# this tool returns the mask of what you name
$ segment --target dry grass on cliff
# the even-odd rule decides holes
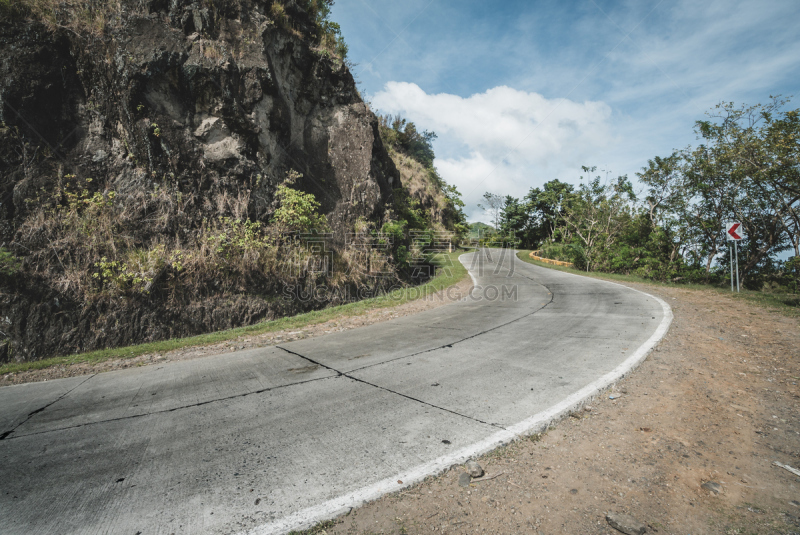
[[[332,328],[343,330],[344,323],[349,328],[361,326],[445,304],[459,298],[472,288],[466,269],[457,259],[465,251],[437,254],[429,260],[440,269],[433,279],[420,286],[401,288],[369,298],[292,316],[263,321],[255,324],[190,337],[165,340],[124,347],[120,347],[35,361],[0,364],[0,386],[53,379],[162,362],[164,358],[156,356],[166,354],[167,361],[205,355],[236,347],[261,347],[266,343],[270,344],[305,337],[308,331],[315,331],[319,335],[330,332]],[[390,312],[380,310],[393,307]],[[179,356],[176,350],[183,350]]]
[[[391,147],[387,147],[390,155],[400,173],[402,185],[407,189],[411,197],[419,202],[429,213],[433,225],[440,221],[447,206],[447,199],[443,192],[436,185],[427,168],[413,158],[402,153]]]
[[[194,193],[185,194],[169,184],[157,184],[116,193],[107,186],[96,187],[90,180],[67,176],[58,182],[52,194],[39,193],[42,197],[28,200],[32,208],[16,234],[17,253],[23,256],[23,274],[43,281],[59,292],[79,302],[88,303],[99,299],[146,294],[170,301],[185,296],[217,295],[222,292],[276,294],[288,286],[306,289],[324,287],[333,295],[342,295],[348,286],[372,287],[397,282],[388,252],[375,247],[368,227],[349,247],[319,253],[305,240],[281,233],[277,227],[250,220],[248,216],[249,196],[247,192],[218,192],[200,201]]]
[[[103,33],[107,23],[121,13],[121,3],[117,0],[90,1],[86,2],[78,1],[50,0],[0,0],[0,17],[23,18],[28,18],[42,22],[51,30],[60,28],[83,34],[98,35]]]

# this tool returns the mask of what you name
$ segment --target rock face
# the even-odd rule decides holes
[[[28,141],[51,153],[49,158],[28,157],[29,161],[3,162],[3,220],[25,211],[24,200],[61,170],[105,180],[117,191],[140,186],[139,182],[166,177],[206,196],[224,190],[234,193],[245,187],[251,191],[250,215],[256,218],[270,212],[271,193],[290,168],[303,174],[302,189],[315,194],[338,232],[350,229],[357,217],[380,218],[397,174],[380,141],[375,117],[360,99],[350,72],[343,64],[316,53],[302,39],[274,25],[263,13],[266,3],[222,3],[227,17],[215,22],[190,2],[151,3],[146,14],[131,14],[105,38],[80,37],[67,31],[50,32],[35,22],[0,26],[0,103],[0,120],[18,128]]]
[[[281,28],[269,18],[270,2],[227,0],[207,3],[178,0],[124,1],[119,11],[107,14],[109,21],[101,35],[66,29],[50,29],[35,21],[0,22],[0,243],[25,261],[26,251],[20,229],[35,207],[67,177],[91,178],[98,191],[114,191],[131,244],[148,244],[161,235],[180,241],[205,221],[222,216],[268,223],[275,208],[274,191],[290,170],[303,174],[294,187],[315,195],[328,219],[336,242],[342,243],[359,220],[381,223],[400,177],[380,140],[376,118],[359,97],[351,74],[341,61],[313,48],[313,26],[297,3],[285,4],[293,25]],[[48,355],[219,329],[291,312],[291,305],[240,297],[237,310],[222,297],[216,308],[180,303],[168,310],[152,296],[139,303],[85,305],[73,301],[52,278],[28,278],[4,283],[0,314],[9,319],[2,331],[9,332],[7,358],[34,359]],[[153,191],[176,191],[183,208],[155,211]],[[27,266],[27,273],[37,272],[36,266]]]

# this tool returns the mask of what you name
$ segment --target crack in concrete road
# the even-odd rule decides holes
[[[431,352],[440,350],[446,348],[452,348],[453,346],[501,328],[531,316],[543,310],[548,306],[553,303],[554,295],[547,286],[539,282],[536,282],[547,289],[550,295],[550,300],[540,308],[534,311],[509,321],[503,324],[484,330],[480,332],[463,338],[454,342],[437,347],[428,349],[407,355],[353,369],[349,373],[360,371],[398,361],[404,359]]]
[[[481,420],[392,390],[349,375],[355,372],[447,348],[451,348],[456,345],[501,328],[531,316],[542,310],[552,303],[554,299],[554,294],[547,286],[529,277],[519,274],[524,278],[530,279],[548,290],[550,298],[541,308],[497,326],[487,329],[448,344],[406,355],[382,362],[357,368],[345,373],[325,365],[310,358],[280,346],[275,347],[335,373],[340,376],[377,388],[408,399],[479,423],[497,428],[504,429],[501,425]],[[9,430],[0,435],[0,441],[20,438],[102,424],[145,417],[158,414],[167,413],[264,393],[293,386],[330,379],[332,377],[327,377],[295,382],[284,385],[258,390],[157,411],[96,421],[56,428],[15,436],[9,436],[33,417],[63,399],[97,374],[93,374],[52,402],[28,414],[27,418]]]
[[[275,346],[280,349],[331,371],[336,372],[338,376],[342,376],[357,382],[379,389],[404,398],[460,417],[474,421],[481,424],[491,426],[497,428],[503,429],[505,428],[497,424],[483,421],[478,419],[425,401],[369,382],[332,368],[305,356],[280,346]]]
[[[335,378],[336,377],[323,377],[305,381],[301,381],[234,395],[166,409],[145,413],[78,424],[29,433],[7,438],[2,438],[1,440],[10,440],[84,427],[145,417],[160,414],[169,413],[177,411],[206,405],[219,402],[231,400],[264,393],[289,387]],[[78,385],[57,400],[30,414],[28,419],[23,422],[10,431],[1,436],[5,437],[21,425],[26,422],[34,415],[41,412],[45,409],[61,399],[81,385]]]
[[[84,384],[89,380],[98,374],[92,374],[83,381],[82,381],[77,385],[63,394],[53,401],[45,405],[44,406],[29,413],[26,418],[11,429],[0,434],[0,441],[7,440],[9,436],[21,426],[28,422],[33,416],[42,412],[51,406],[63,399],[73,391]],[[16,438],[15,436],[10,439]]]
[[[506,429],[502,425],[484,421],[474,417],[398,392],[350,375],[356,372],[375,367],[384,365],[401,360],[447,348],[451,348],[455,345],[478,337],[534,315],[554,302],[554,294],[546,285],[529,277],[523,276],[535,282],[548,290],[550,298],[541,308],[504,323],[463,338],[454,342],[381,362],[354,369],[348,372],[343,372],[306,356],[281,346],[275,346],[284,351],[337,374],[367,385],[431,407],[479,423],[501,429]]]

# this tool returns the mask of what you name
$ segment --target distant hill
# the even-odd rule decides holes
[[[469,224],[469,238],[477,238],[482,235],[486,235],[495,234],[496,230],[491,226],[482,222],[477,222]]]

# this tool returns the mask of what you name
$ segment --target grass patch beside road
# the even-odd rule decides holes
[[[203,346],[237,339],[243,336],[251,336],[289,329],[297,329],[338,318],[359,315],[369,310],[396,306],[431,295],[459,282],[467,276],[467,271],[457,258],[465,251],[460,250],[438,255],[431,262],[440,269],[438,275],[424,285],[403,288],[381,296],[288,317],[262,322],[247,326],[183,338],[166,340],[118,348],[98,350],[84,353],[50,358],[32,362],[8,363],[0,366],[0,375],[81,363],[96,363],[111,359],[131,358],[147,354],[162,353],[178,349]]]
[[[700,284],[681,284],[668,282],[664,283],[656,282],[650,279],[632,275],[585,271],[570,267],[558,266],[535,260],[529,257],[530,250],[522,250],[517,252],[517,257],[521,260],[528,263],[542,267],[574,274],[588,277],[613,281],[618,282],[629,282],[677,287],[700,289],[709,289],[713,287]]]
[[[730,291],[729,286],[723,287],[692,283],[659,282],[632,275],[595,272],[588,272],[572,268],[552,265],[535,260],[529,257],[530,250],[522,250],[517,253],[517,257],[521,260],[534,265],[547,268],[589,277],[618,282],[640,283],[655,286],[681,288],[697,290],[711,290],[728,295],[736,299],[743,299],[761,307],[769,309],[790,317],[800,317],[800,295],[786,293],[763,291],[742,290],[738,293]]]

